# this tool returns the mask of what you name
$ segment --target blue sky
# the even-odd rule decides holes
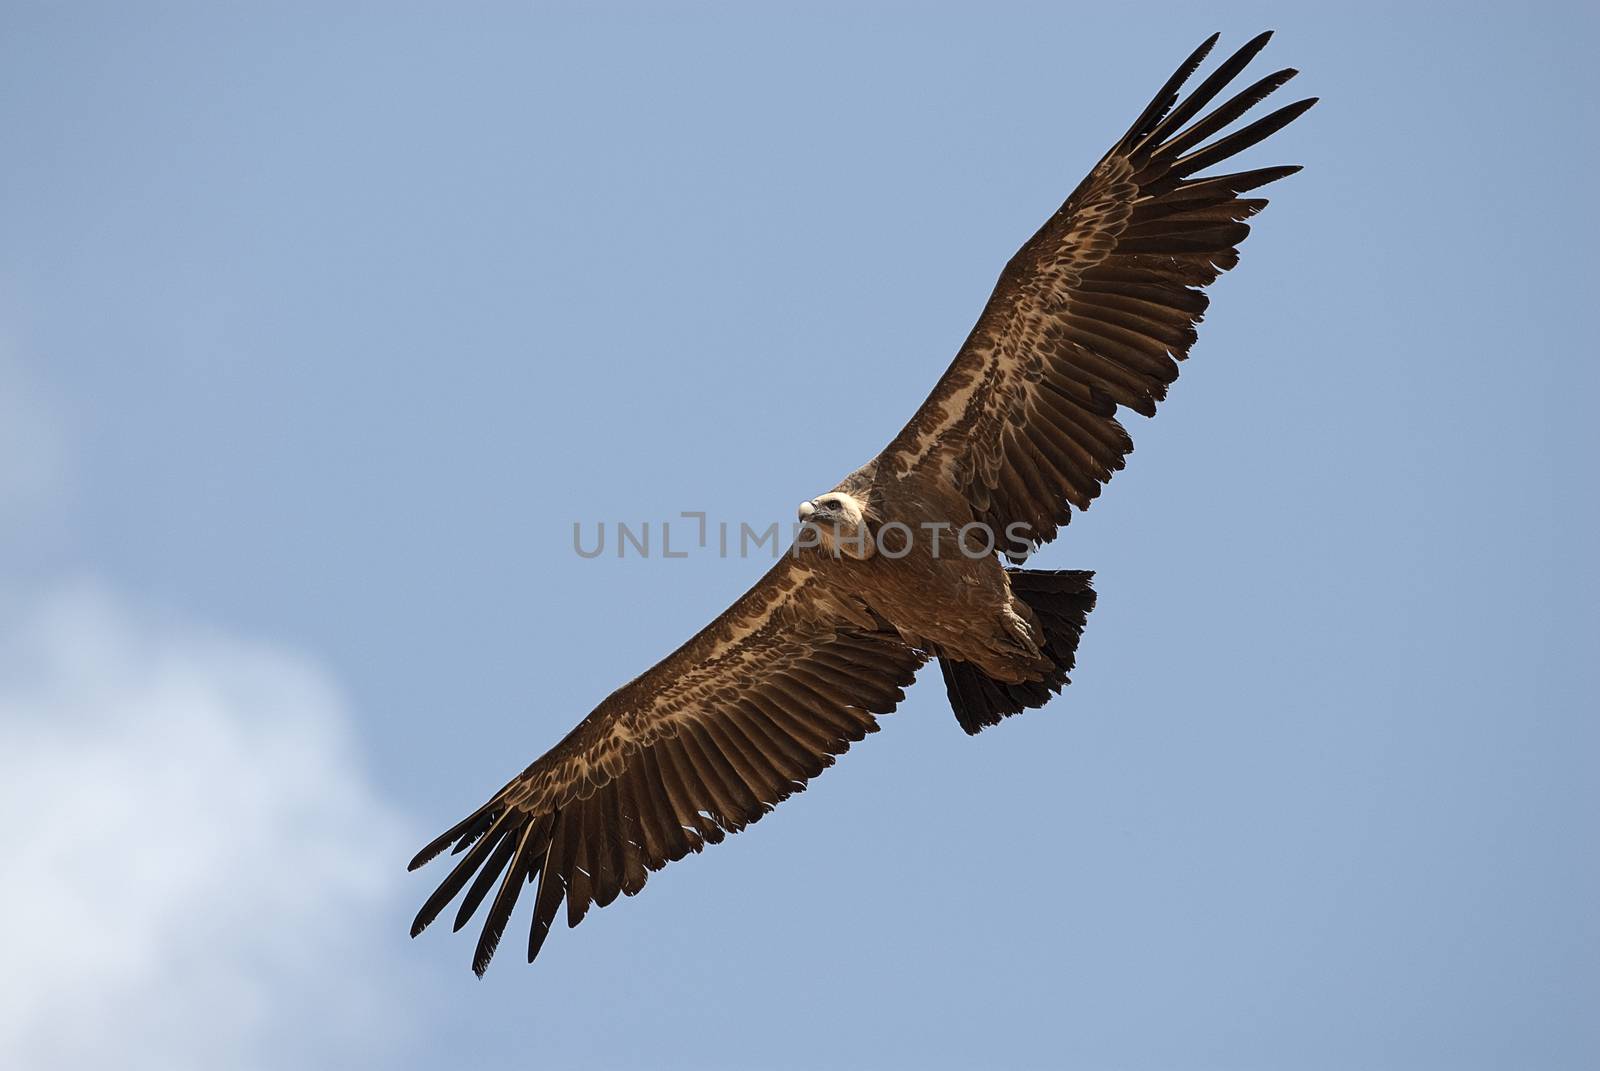
[[[1596,861],[1595,389],[1594,12],[1585,8],[1328,6],[1289,15],[1269,4],[699,7],[10,5],[0,16],[0,800],[4,800],[0,1062],[10,1066],[595,1066],[600,1067],[1581,1068],[1600,1062],[1600,868]],[[1233,44],[1268,26],[1280,32],[1259,65],[1302,68],[1290,92],[1324,102],[1249,159],[1307,167],[1277,187],[1161,416],[1127,418],[1138,447],[1127,470],[1036,564],[1097,570],[1100,596],[1065,697],[971,740],[959,732],[933,673],[876,735],[755,829],[656,876],[645,893],[553,934],[534,970],[507,954],[477,982],[466,936],[404,934],[437,874],[405,875],[408,854],[557,739],[601,698],[717,614],[765,568],[760,560],[578,558],[571,523],[660,520],[689,509],[764,525],[877,452],[915,408],[972,323],[999,269],[1197,42],[1216,28]]]

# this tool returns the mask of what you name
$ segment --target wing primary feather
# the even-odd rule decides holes
[[[527,849],[538,822],[530,822],[521,829],[516,853],[506,871],[498,892],[491,906],[474,953],[473,972],[481,978],[489,965],[523,885],[525,869],[530,865],[530,853]]]
[[[1148,129],[1162,118],[1177,100],[1180,88],[1201,64],[1220,38],[1220,32],[1214,33],[1198,46],[1169,78],[1118,142],[1120,148],[1141,138]]]
[[[1218,67],[1186,98],[1164,117],[1132,151],[1137,151],[1158,146],[1173,131],[1178,129],[1214,99],[1249,63],[1265,46],[1273,35],[1270,29],[1251,39]]]
[[[498,795],[424,847],[408,862],[407,871],[414,871],[429,862],[457,840],[461,841],[454,850],[459,851],[491,824],[498,815],[494,808],[500,799]]]
[[[528,962],[532,964],[540,951],[567,891],[566,873],[570,865],[574,824],[564,809],[552,816],[551,840],[546,852],[546,857],[539,871],[539,880],[528,944]]]
[[[452,927],[452,932],[459,932],[471,918],[511,858],[518,845],[518,838],[502,836],[494,850],[485,862],[461,903]]]
[[[515,808],[508,808],[497,817],[494,824],[461,859],[422,906],[412,924],[411,936],[416,937],[428,926],[463,887],[508,830],[507,822]]]
[[[1228,199],[1274,182],[1303,170],[1302,165],[1284,165],[1228,174],[1211,176],[1185,181],[1175,189],[1160,196],[1159,203],[1176,207],[1195,202],[1208,203]]]
[[[1160,153],[1167,156],[1178,157],[1214,134],[1219,132],[1296,76],[1299,72],[1293,68],[1286,68],[1268,75],[1238,93],[1205,117],[1160,146]]]
[[[1286,125],[1317,103],[1318,98],[1312,97],[1295,102],[1277,110],[1224,138],[1175,161],[1172,166],[1172,174],[1185,177],[1251,147]]]

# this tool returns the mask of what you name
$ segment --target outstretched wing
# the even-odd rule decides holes
[[[806,785],[854,742],[878,728],[875,717],[895,708],[924,658],[857,606],[838,600],[812,572],[812,565],[787,554],[753,589],[680,649],[606,699],[564,739],[472,814],[424,848],[409,864],[414,870],[447,848],[464,855],[418,913],[411,934],[418,935],[464,888],[467,892],[453,922],[458,931],[494,892],[472,965],[481,976],[491,959],[524,884],[537,882],[527,955],[533,961],[564,901],[569,926],[577,926],[589,908],[641,890],[649,873],[736,832]]]
[[[958,487],[1003,547],[1013,534],[1035,544],[1049,541],[1070,518],[1070,506],[1085,510],[1133,447],[1115,413],[1119,404],[1152,416],[1192,345],[1208,299],[1201,290],[1238,262],[1237,246],[1250,231],[1244,222],[1268,202],[1240,195],[1300,170],[1290,165],[1205,177],[1194,175],[1256,144],[1307,110],[1316,98],[1292,103],[1224,137],[1215,136],[1295,75],[1291,68],[1268,75],[1196,119],[1265,45],[1269,32],[1250,41],[1179,103],[1179,89],[1215,45],[1215,34],[1188,58],[1129,129],[1057,211],[1008,263],[979,321],[933,392],[877,462],[902,475],[921,470],[937,473]]]

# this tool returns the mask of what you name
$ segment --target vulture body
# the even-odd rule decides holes
[[[1200,175],[1281,128],[1315,103],[1304,99],[1223,133],[1296,72],[1274,71],[1211,107],[1271,36],[1263,33],[1222,63],[1185,98],[1178,92],[1215,45],[1215,35],[1192,54],[1063,204],[1009,261],[977,324],[923,405],[883,452],[830,491],[800,505],[803,538],[746,595],[664,660],[608,697],[557,745],[416,855],[413,870],[448,849],[460,857],[415,918],[415,937],[459,895],[458,930],[489,903],[472,965],[482,975],[526,886],[533,901],[527,953],[531,963],[561,910],[573,927],[594,907],[640,891],[651,872],[742,829],[807,784],[896,706],[924,662],[937,659],[959,723],[969,734],[1047,701],[1069,681],[1079,635],[1095,601],[1090,572],[1025,570],[1014,567],[1094,499],[1133,448],[1117,408],[1153,415],[1189,350],[1208,300],[1202,289],[1237,262],[1237,248],[1266,200],[1245,195],[1299,169],[1279,167]]]

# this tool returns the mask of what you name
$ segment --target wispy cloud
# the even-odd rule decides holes
[[[399,817],[366,779],[348,733],[349,720],[340,696],[314,665],[290,653],[130,610],[95,585],[77,585],[0,613],[0,852],[7,876],[0,897],[0,1066],[17,1068],[142,1067],[173,1069],[385,1062],[373,1038],[392,1038],[407,999],[395,980],[393,918],[387,909],[397,860],[410,840]]]

